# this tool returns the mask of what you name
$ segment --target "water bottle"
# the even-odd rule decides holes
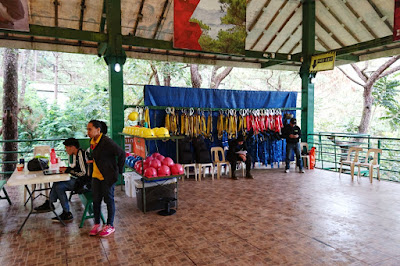
[[[56,164],[56,155],[55,150],[56,149],[52,148],[50,154],[50,160],[51,164]]]

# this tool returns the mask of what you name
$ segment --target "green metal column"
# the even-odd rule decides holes
[[[108,42],[99,45],[99,55],[104,53],[104,57],[109,69],[109,84],[110,106],[110,121],[111,119],[110,132],[111,138],[115,141],[122,147],[124,147],[124,138],[117,133],[122,132],[124,125],[124,113],[123,80],[123,65],[126,60],[126,55],[122,47],[121,22],[121,0],[106,0],[106,18],[107,26]]]
[[[313,136],[309,134],[314,133],[314,84],[310,81],[316,74],[310,74],[311,57],[315,52],[315,0],[303,0],[302,11],[303,9],[302,41],[302,52],[303,62],[300,71],[300,76],[302,80],[302,100],[301,105],[302,109],[301,118],[301,123],[302,135],[305,136],[307,135],[307,140],[303,137],[302,141],[306,141],[311,144]]]

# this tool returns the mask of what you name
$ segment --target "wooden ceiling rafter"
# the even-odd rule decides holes
[[[108,0],[103,0],[103,5],[101,18],[99,31],[100,33],[104,33],[105,32],[106,16],[106,1]]]
[[[273,42],[281,31],[282,31],[287,24],[293,17],[296,12],[300,9],[301,5],[301,3],[298,4],[298,5],[286,19],[279,29],[277,31],[268,43],[264,48],[263,51],[265,52]]]
[[[284,1],[282,4],[275,13],[274,15],[269,22],[264,28],[264,29],[253,44],[252,45],[250,49],[250,50],[254,49],[254,48],[262,38],[263,37],[265,33],[264,33],[271,25],[275,20],[279,14],[280,14],[282,9],[287,5],[288,1]]]
[[[355,42],[361,42],[361,41],[357,36],[345,23],[341,22],[341,21],[337,15],[328,7],[324,1],[327,1],[325,0],[320,0],[320,2],[327,12],[335,18],[335,19],[344,29],[346,31],[357,41]]]
[[[301,39],[300,37],[300,41],[295,43],[291,50],[290,49],[289,54],[293,54],[293,53],[298,47],[302,45]]]
[[[302,25],[302,21],[300,21],[300,22],[293,30],[283,42],[284,43],[286,43],[294,34]],[[282,46],[275,52],[279,52],[282,48],[284,46]]]
[[[136,21],[135,20],[135,24],[132,31],[132,35],[135,36],[136,34],[137,29],[139,24],[142,20],[143,19],[143,15],[142,13],[145,1],[146,0],[142,0],[140,5]]]
[[[265,4],[264,5],[257,14],[255,18],[251,24],[250,25],[247,31],[249,32],[252,31],[252,30],[255,26],[264,12],[264,11],[268,6],[270,4],[271,0],[266,0]]]
[[[80,9],[81,9],[80,12],[79,26],[79,30],[82,30],[83,28],[83,26],[84,12],[86,8],[85,1],[87,0],[81,0]]]
[[[162,23],[165,19],[165,15],[168,5],[169,7],[170,2],[169,0],[165,0],[161,14],[157,23],[157,26],[156,27],[152,38],[155,39],[158,33],[158,31]]]
[[[379,38],[373,31],[365,21],[356,11],[347,1],[343,1],[344,5],[346,6],[350,13],[354,14],[353,15],[364,27],[371,35],[374,39],[378,39]]]
[[[389,22],[387,17],[383,15],[383,14],[380,10],[372,0],[367,0],[368,2],[375,11],[382,21],[388,28],[391,32],[393,32],[393,28],[391,24]]]
[[[53,2],[54,8],[54,12],[55,16],[54,19],[54,23],[55,27],[58,27],[58,20],[59,14],[58,14],[59,12],[58,7],[60,6],[60,2],[58,0],[54,0]]]
[[[317,42],[323,47],[327,50],[325,51],[329,51],[332,49],[317,35],[316,34],[317,39],[316,37],[316,42]]]
[[[316,24],[318,24],[332,39],[342,47],[346,46],[327,26],[316,16],[315,19]]]

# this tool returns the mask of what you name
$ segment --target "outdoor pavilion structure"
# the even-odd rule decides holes
[[[109,81],[111,120],[111,137],[122,145],[123,138],[118,133],[122,131],[124,124],[123,77],[123,65],[127,57],[134,58],[202,64],[298,71],[302,80],[302,129],[309,136],[313,133],[314,103],[314,85],[311,81],[315,73],[310,73],[311,56],[331,51],[336,52],[336,65],[351,63],[399,54],[400,43],[393,42],[394,8],[394,1],[384,0],[248,0],[246,10],[246,26],[247,32],[245,52],[244,56],[178,49],[173,46],[173,0],[28,0],[29,10],[29,32],[0,29],[0,46],[5,47],[98,55],[103,57],[109,68]]]

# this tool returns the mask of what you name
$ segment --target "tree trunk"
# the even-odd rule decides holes
[[[194,64],[191,64],[190,66],[191,80],[193,89],[194,88],[201,88],[202,78],[200,74],[198,69],[198,65]]]
[[[58,53],[54,53],[55,57],[54,74],[54,103],[57,104],[58,94],[58,69],[59,59],[59,55]]]
[[[372,85],[368,86],[370,87],[364,87],[363,98],[363,110],[361,120],[358,129],[358,133],[364,134],[368,133],[368,131],[371,119],[373,101],[372,90]]]
[[[227,67],[219,74],[214,76],[211,81],[211,88],[218,88],[221,82],[229,75],[233,68],[231,67]]]
[[[24,97],[26,90],[26,86],[28,78],[27,72],[29,60],[31,52],[30,50],[25,50],[20,54],[22,55],[21,62],[21,70],[22,78],[20,91],[19,96],[19,104],[21,107],[24,103]]]
[[[18,50],[6,48],[4,53],[3,66],[4,70],[3,75],[4,79],[3,88],[3,124],[2,128],[3,140],[12,140],[18,138],[18,125],[17,121],[18,107]],[[18,146],[16,142],[11,143],[3,143],[3,151],[18,151]],[[12,161],[17,161],[18,157],[18,153],[9,153],[7,154],[3,154],[3,162]],[[10,164],[3,164],[3,172],[15,170],[15,163]]]
[[[156,84],[156,85],[160,86],[161,85],[160,82],[157,69],[156,66],[155,66],[151,63],[150,62],[151,69],[152,69]]]

